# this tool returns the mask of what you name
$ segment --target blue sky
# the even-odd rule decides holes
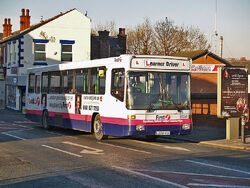
[[[132,27],[143,22],[145,18],[149,18],[152,23],[167,17],[174,21],[176,25],[194,26],[199,28],[207,37],[210,42],[214,32],[215,24],[215,10],[216,0],[104,0],[22,0],[0,0],[0,24],[3,24],[4,18],[11,18],[14,31],[19,29],[19,18],[22,8],[30,9],[31,20],[31,24],[39,23],[41,16],[45,19],[55,16],[61,12],[65,12],[73,8],[78,8],[76,9],[83,13],[88,10],[88,15],[92,20],[93,25],[101,23],[104,24],[111,21],[115,21],[117,27]],[[223,56],[224,58],[231,57],[239,58],[240,57],[246,57],[250,60],[250,0],[217,0],[217,29],[219,36],[224,36],[224,45]],[[219,39],[217,45],[219,47]]]

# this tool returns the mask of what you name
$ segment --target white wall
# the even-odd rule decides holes
[[[24,64],[24,68],[19,68],[19,75],[26,74],[26,68],[32,67],[34,62],[33,39],[46,39],[50,41],[46,45],[46,56],[48,65],[52,64],[56,64],[61,62],[61,45],[60,40],[74,40],[76,44],[73,44],[72,54],[73,58],[72,61],[77,62],[91,59],[90,58],[90,42],[91,26],[90,19],[78,11],[74,10],[42,26],[32,31],[25,35],[22,41],[24,41],[24,45],[21,47],[25,50],[22,54],[24,58],[21,63]]]

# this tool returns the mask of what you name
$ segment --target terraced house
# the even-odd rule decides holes
[[[90,59],[90,44],[91,22],[90,18],[75,9],[70,10],[64,13],[61,13],[53,17],[46,20],[42,20],[38,23],[34,25],[30,25],[30,13],[29,9],[22,9],[20,19],[20,30],[12,32],[11,18],[5,18],[3,26],[3,36],[0,42],[1,53],[0,62],[5,78],[6,89],[6,107],[12,109],[22,111],[25,105],[25,89],[27,77],[27,68],[35,66],[44,66],[71,61],[76,62],[82,61]]]

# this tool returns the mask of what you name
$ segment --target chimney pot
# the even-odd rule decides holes
[[[119,35],[123,34],[122,33],[122,30],[124,29],[120,28],[119,29]]]
[[[119,28],[119,35],[121,36],[125,36],[125,28]]]
[[[26,9],[26,16],[29,16],[29,9]]]
[[[25,16],[25,9],[20,10],[22,11],[22,16]]]
[[[7,18],[4,19],[4,24],[7,25]]]

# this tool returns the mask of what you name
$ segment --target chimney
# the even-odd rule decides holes
[[[20,17],[20,31],[22,31],[30,27],[30,22],[29,9],[26,9],[26,16],[25,13],[25,9],[23,9],[21,10],[22,14]]]
[[[242,57],[241,56],[240,61],[247,61],[246,58],[247,57]]]
[[[125,36],[125,28],[119,28],[119,35],[121,36]]]
[[[235,58],[231,58],[230,61],[231,63],[236,61],[236,59]]]
[[[4,19],[3,30],[3,38],[7,37],[8,35],[8,29],[7,18]]]
[[[121,50],[120,49],[120,54],[126,54],[126,39],[127,37],[125,33],[125,28],[119,28],[119,34],[117,35],[118,39],[118,45],[120,46]]]
[[[8,18],[9,19],[5,18],[3,26],[3,38],[8,37],[10,34],[11,36],[12,29],[11,20],[12,19]]]
[[[99,58],[105,58],[110,57],[110,42],[109,31],[103,30],[105,31],[98,31],[99,37],[99,47],[100,45],[99,51],[100,49],[99,54],[100,54]]]

